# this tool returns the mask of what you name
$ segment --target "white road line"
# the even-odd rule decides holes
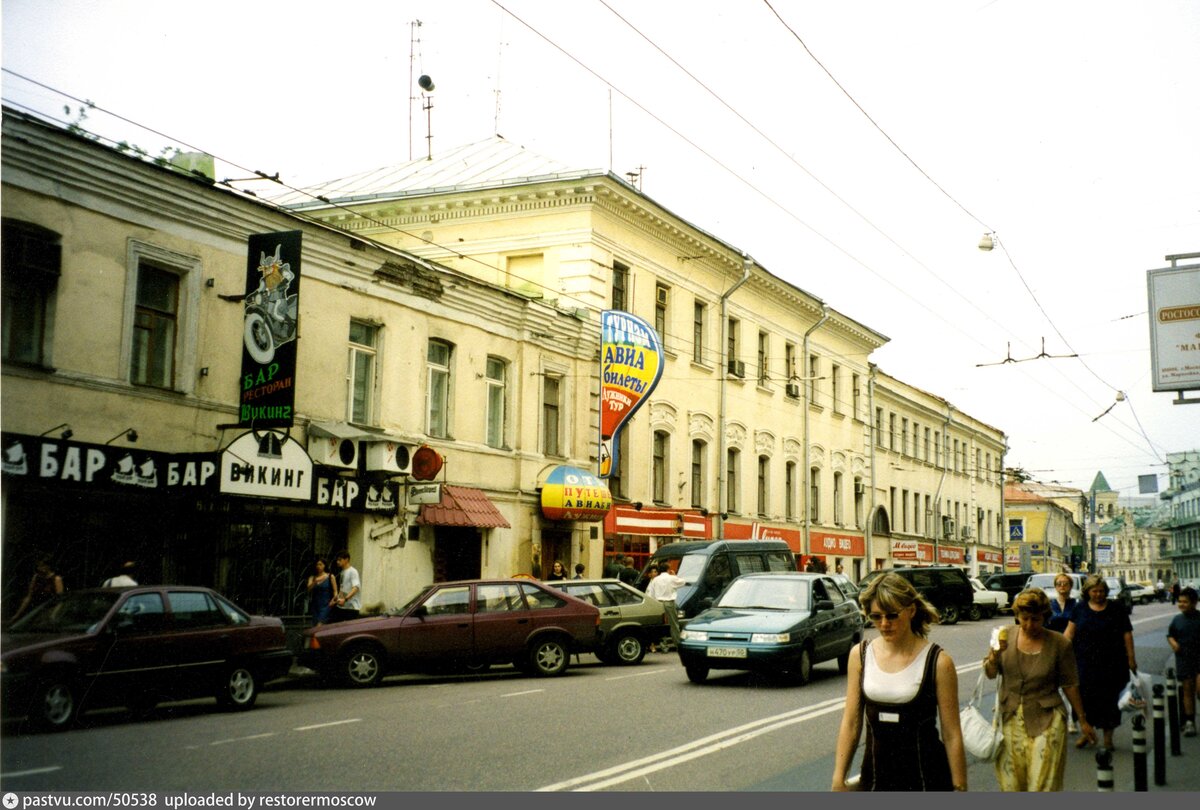
[[[617,676],[614,676],[605,678],[606,681],[616,681],[629,678],[641,677],[651,675],[660,674],[667,671],[666,669],[660,668],[659,669],[655,669]]]
[[[541,693],[545,691],[545,689],[535,689],[518,692],[510,693],[499,695],[503,698],[527,695]]]
[[[361,722],[361,718],[351,718],[353,719],[348,719],[298,727],[294,728],[293,731],[305,731],[351,723]]]
[[[50,766],[39,768],[12,772],[0,773],[0,778],[4,779],[20,777],[52,772],[62,769],[63,766]]]
[[[238,738],[234,738],[209,742],[209,746],[214,746],[227,744],[236,742],[253,740],[271,737],[276,735],[278,732],[269,732],[265,733]]]

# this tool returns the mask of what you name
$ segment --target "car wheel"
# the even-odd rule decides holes
[[[791,672],[796,682],[802,685],[808,683],[811,678],[812,666],[812,654],[810,648],[806,646],[802,649],[799,660],[794,668]]]
[[[29,710],[29,722],[37,729],[43,731],[62,731],[72,726],[77,716],[78,704],[75,687],[63,676],[55,676],[42,682],[35,692]]]
[[[706,681],[709,673],[709,668],[702,665],[687,665],[685,669],[688,678],[692,683],[701,684]]]
[[[939,611],[942,624],[948,625],[952,625],[958,622],[960,615],[959,607],[955,605],[947,605]]]
[[[535,641],[530,648],[529,658],[534,674],[545,677],[561,675],[567,668],[569,661],[569,653],[565,644],[559,638],[543,638]]]
[[[971,621],[980,621],[983,617],[983,609],[977,604],[972,604],[967,612],[967,619]]]
[[[258,691],[256,678],[252,670],[243,665],[235,665],[227,669],[223,679],[219,686],[217,696],[218,703],[225,708],[236,711],[244,711],[253,707],[257,698]]]
[[[641,639],[636,633],[626,632],[618,636],[614,641],[612,647],[612,655],[621,665],[632,665],[641,662],[645,655],[646,649]]]
[[[383,664],[378,650],[370,645],[361,645],[352,648],[344,655],[341,670],[344,682],[350,687],[361,688],[376,686],[383,678]]]

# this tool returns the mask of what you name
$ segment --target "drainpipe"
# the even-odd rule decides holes
[[[876,500],[876,449],[879,439],[875,426],[875,418],[874,397],[877,366],[869,362],[868,369],[868,423],[871,427],[869,431],[870,475],[869,487],[870,495],[868,509],[865,517],[864,536],[864,548],[865,560],[868,572],[872,570],[873,523]],[[885,557],[890,557],[890,548]]]
[[[948,466],[944,460],[949,444],[949,437],[948,430],[953,421],[952,413],[955,407],[948,403],[946,419],[943,425],[942,448],[942,473],[935,496],[935,515],[942,519],[940,495],[948,472]],[[933,537],[934,543],[934,554],[933,564],[938,565],[939,539],[943,530],[940,524],[944,522],[940,519],[935,522]]]
[[[726,460],[726,420],[728,363],[731,358],[725,356],[728,349],[728,301],[734,292],[749,280],[754,261],[743,252],[743,276],[720,297],[720,317],[721,321],[720,336],[721,345],[720,352],[721,361],[720,376],[720,398],[718,418],[718,434],[719,446],[717,463],[718,467],[718,501],[715,513],[717,518],[716,538],[724,537],[724,516],[727,503],[726,490],[727,481]]]
[[[802,463],[805,511],[803,525],[803,553],[806,557],[811,554],[810,534],[811,514],[812,510],[809,501],[810,494],[809,449],[809,397],[808,392],[814,390],[816,379],[803,375],[809,381],[804,390],[802,425],[803,438]],[[802,341],[802,368],[809,372],[809,337],[829,319],[829,309],[823,302],[821,318],[804,333]]]

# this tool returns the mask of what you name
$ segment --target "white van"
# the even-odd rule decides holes
[[[1054,581],[1060,574],[1056,573],[1036,573],[1031,575],[1026,583],[1025,588],[1041,588],[1050,599],[1057,599],[1057,594],[1054,587]],[[1072,577],[1073,583],[1070,597],[1077,600],[1081,600],[1081,587],[1086,575],[1079,573],[1068,573],[1064,575]]]

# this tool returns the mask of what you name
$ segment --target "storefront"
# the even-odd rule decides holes
[[[593,474],[576,467],[561,465],[552,468],[540,486],[541,523],[531,557],[534,575],[544,579],[550,575],[554,562],[562,562],[568,576],[573,576],[574,564],[584,563],[586,576],[597,577],[602,574],[602,560],[588,556],[588,551],[599,536],[598,522],[604,520],[613,507],[610,490],[604,480]]]
[[[683,540],[712,540],[712,519],[707,513],[692,509],[676,509],[638,504],[616,504],[604,518],[605,560],[610,559],[613,555],[630,556],[634,558],[634,567],[641,569],[655,550],[668,543]]]

